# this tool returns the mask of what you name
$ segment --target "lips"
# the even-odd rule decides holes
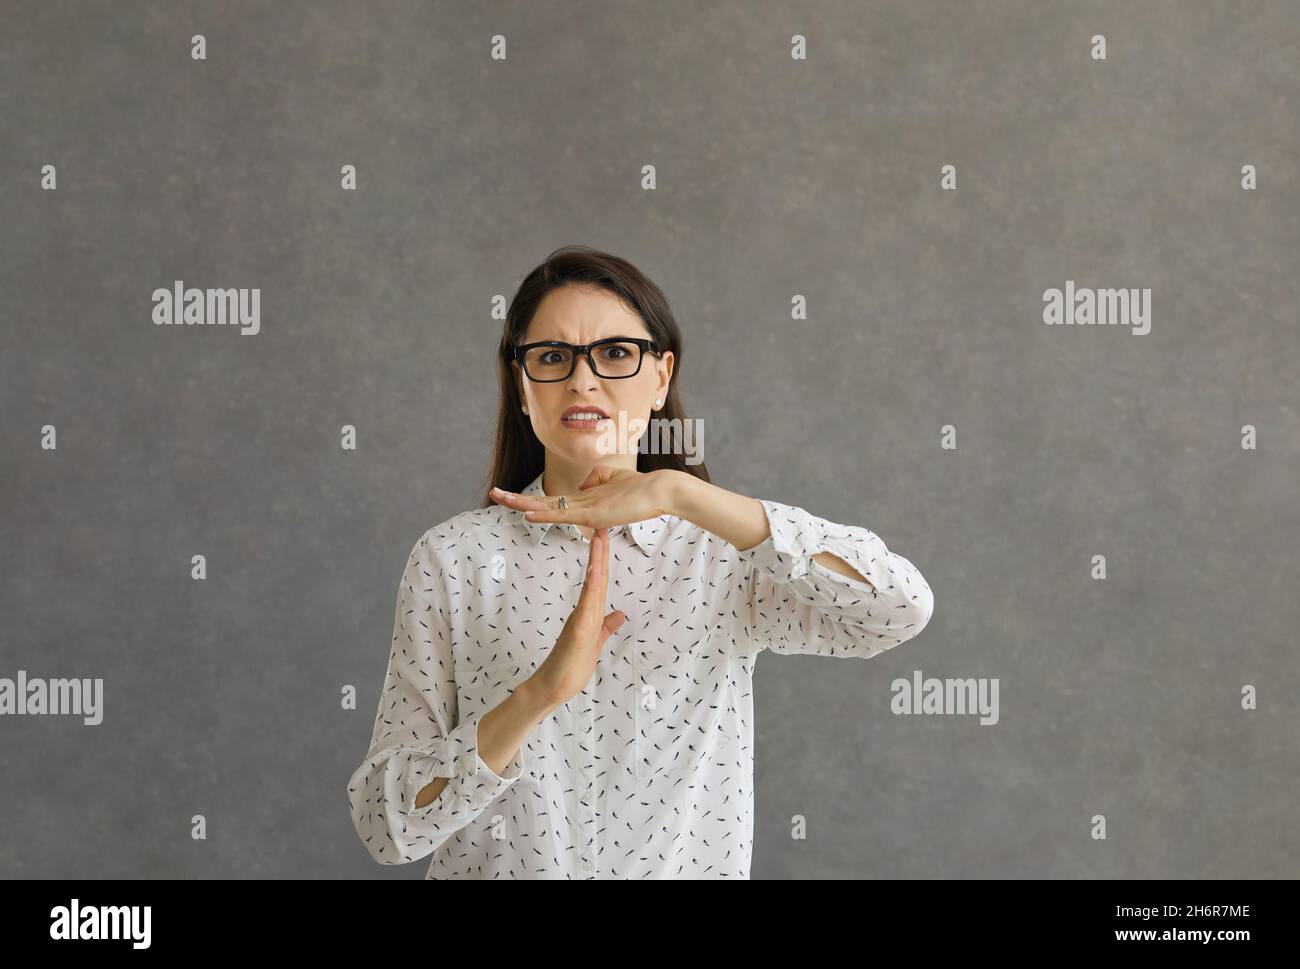
[[[561,416],[561,420],[567,422],[576,415],[598,414],[600,419],[608,419],[609,416],[603,409],[593,405],[575,405],[566,409]],[[596,423],[599,421],[590,421],[590,423]]]

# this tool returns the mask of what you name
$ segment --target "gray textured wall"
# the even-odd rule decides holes
[[[1300,623],[1298,351],[1300,4],[1050,3],[57,3],[6,3],[0,57],[3,361],[1,675],[104,677],[103,724],[51,716],[1,717],[0,865],[7,876],[423,877],[426,863],[382,869],[367,858],[348,817],[344,785],[364,755],[386,660],[397,583],[408,549],[427,527],[476,504],[496,406],[492,302],[556,245],[583,241],[631,258],[668,292],[687,337],[679,380],[691,415],[706,420],[705,456],[717,484],[871,528],[921,569],[936,594],[936,616],[918,639],[870,662],[763,655],[756,671],[756,877],[1294,877],[1300,874],[1296,628]],[[179,278],[196,287],[260,287],[262,331],[153,325],[151,292]],[[1001,720],[891,714],[890,682],[913,674],[999,678]],[[1152,328],[1043,325],[1042,293],[1066,283],[1152,289]],[[357,165],[359,190],[340,190],[342,165]],[[339,447],[342,424],[359,428],[356,452]],[[208,580],[190,579],[192,554],[207,555]],[[357,685],[357,710],[340,710],[342,685]],[[791,59],[791,35],[807,35],[808,59]],[[793,295],[807,296],[809,319],[790,319]],[[942,165],[957,166],[957,191],[941,189]],[[57,166],[57,189],[41,190],[41,166]],[[792,815],[808,818],[808,839],[790,838]],[[207,817],[207,840],[190,838],[192,815]],[[496,33],[507,36],[507,60],[488,56]],[[206,35],[207,60],[190,58],[194,33]],[[1258,188],[1242,190],[1242,165],[1257,166]],[[643,164],[657,166],[657,189],[641,189]],[[1258,709],[1242,710],[1244,685],[1258,687]],[[57,427],[57,450],[40,447],[44,425]],[[1106,60],[1091,57],[1093,34],[1106,35]],[[1092,556],[1106,556],[1107,579],[1092,579]]]

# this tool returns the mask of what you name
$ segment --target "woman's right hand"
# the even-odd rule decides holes
[[[618,609],[604,615],[608,584],[609,538],[607,527],[593,530],[586,576],[578,602],[550,653],[529,678],[539,695],[558,707],[586,687],[593,675],[600,652],[608,638],[626,622],[626,615]]]

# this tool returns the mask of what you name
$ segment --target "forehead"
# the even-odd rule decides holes
[[[558,340],[573,343],[587,343],[613,336],[649,337],[649,332],[641,318],[615,295],[605,290],[569,285],[553,290],[542,299],[523,337],[524,343]]]

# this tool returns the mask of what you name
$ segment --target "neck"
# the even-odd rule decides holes
[[[626,454],[614,454],[590,464],[580,464],[555,456],[549,450],[546,455],[542,484],[543,493],[548,496],[565,495],[573,495],[579,493],[579,486],[586,478],[597,464],[632,470],[636,469],[636,453]]]

